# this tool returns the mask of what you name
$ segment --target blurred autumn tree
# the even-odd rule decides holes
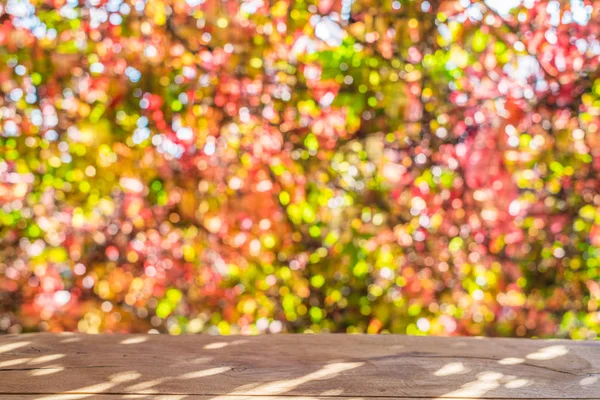
[[[502,1],[376,0],[152,0],[7,0],[0,7],[0,331],[167,332],[235,333],[332,331],[339,332],[595,337],[600,331],[600,40],[600,1],[526,1],[509,10]]]

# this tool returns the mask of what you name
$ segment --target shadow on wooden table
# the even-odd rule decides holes
[[[410,337],[391,335],[278,335],[247,337],[129,335],[33,334],[0,337],[0,399],[74,399],[91,398],[106,399],[125,398],[230,400],[265,398],[454,398],[546,398],[600,398],[600,342],[550,341],[507,339]]]

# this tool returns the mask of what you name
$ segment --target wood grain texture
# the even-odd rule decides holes
[[[389,335],[271,335],[248,337],[125,335],[32,334],[0,336],[0,399],[71,399],[88,398],[107,399],[124,398],[230,400],[266,398],[345,399],[355,398],[388,399],[442,398],[529,399],[600,399],[600,342],[582,342],[551,340],[416,337]]]

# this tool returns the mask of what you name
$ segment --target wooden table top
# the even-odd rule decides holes
[[[455,399],[585,399],[600,398],[600,341],[591,341],[418,337],[391,335],[332,335],[205,336],[42,334],[0,335],[0,399],[77,399],[88,398],[105,400],[121,398],[238,400],[263,398],[344,399],[356,398],[397,399],[446,398]]]

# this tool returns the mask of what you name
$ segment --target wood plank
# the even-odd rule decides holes
[[[189,336],[46,334],[0,336],[0,398],[16,399],[105,398],[197,399],[230,400],[262,398],[365,398],[398,399],[421,398],[552,399],[591,399],[600,397],[600,342],[545,340],[417,337],[389,335],[271,335],[248,337],[234,336],[220,337],[200,335]],[[72,396],[55,396],[62,393]]]
[[[140,399],[159,400],[212,400],[214,396],[183,395],[147,394],[96,394],[92,395],[74,394],[56,394],[52,395],[42,394],[33,395],[10,394],[6,395],[2,395],[2,399],[13,400],[37,400],[41,399],[48,400],[70,400],[89,399],[93,397],[94,400]],[[292,399],[297,400],[358,400],[362,399],[375,400],[423,400],[427,398],[423,397],[366,397],[324,396],[250,396],[251,400],[263,399],[268,400],[288,400]],[[218,397],[234,400],[248,399],[248,397],[230,395],[226,397]],[[488,400],[509,400],[504,398],[487,399]],[[558,400],[556,399],[540,399],[543,400]]]
[[[51,395],[45,394],[9,394],[7,395],[2,395],[2,399],[13,400],[37,400],[41,399],[48,400],[69,400],[90,399],[92,396],[94,400],[140,399],[159,400],[212,400],[215,396],[204,396],[179,394],[175,395],[163,394],[91,394],[86,395],[80,394],[55,394]],[[425,397],[372,397],[364,398],[365,397],[326,396],[251,396],[251,400],[263,399],[268,400],[288,400],[292,399],[297,400],[357,400],[361,399],[376,400],[423,400]],[[248,399],[248,396],[229,395],[226,397],[218,397],[234,400]],[[507,400],[505,399],[486,399],[489,400]],[[558,400],[556,399],[540,399],[543,400]]]
[[[159,400],[210,400],[214,398],[213,396],[181,395],[142,394],[98,394],[85,396],[80,394],[31,395],[17,395],[11,394],[2,396],[3,399],[12,400],[36,400],[40,399],[53,400],[70,400],[89,399],[93,397],[94,400],[140,399]],[[251,400],[263,399],[266,400],[288,400],[292,399],[297,400],[361,400],[416,400],[433,399],[430,397],[366,397],[320,396],[303,397],[301,396],[252,396]],[[233,400],[248,399],[248,397],[232,396],[226,398]],[[513,400],[505,398],[486,398],[486,400]],[[555,398],[535,399],[538,400],[560,400]],[[454,400],[451,398],[443,398],[447,400]]]

